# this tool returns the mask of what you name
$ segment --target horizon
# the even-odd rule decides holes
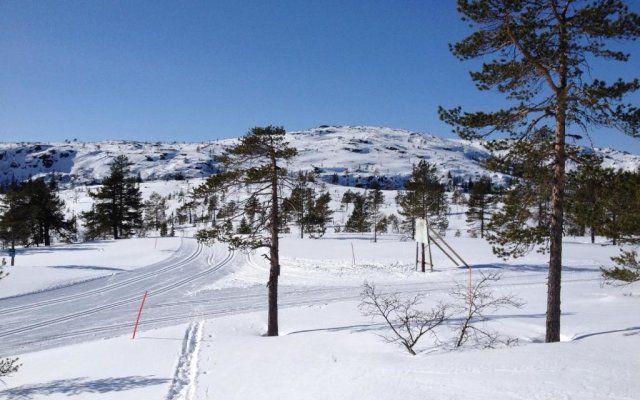
[[[323,125],[370,126],[404,129],[450,139],[458,139],[437,116],[437,106],[491,110],[506,104],[502,95],[477,90],[468,75],[481,61],[460,62],[448,51],[448,44],[464,38],[470,31],[455,9],[455,2],[409,1],[399,4],[378,0],[362,4],[356,1],[328,0],[319,4],[283,0],[266,4],[258,1],[212,3],[198,0],[182,6],[168,1],[139,0],[101,3],[76,1],[42,3],[34,1],[5,1],[0,4],[0,50],[6,57],[0,68],[0,142],[60,142],[76,139],[86,142],[115,140],[200,142],[241,136],[254,126],[281,125],[288,131],[302,131]],[[629,63],[593,63],[595,75],[609,79],[619,76],[626,79],[637,75],[638,46],[628,43],[617,46],[633,55]],[[592,128],[590,134],[593,145],[640,153],[640,141],[612,130]],[[640,104],[638,92],[628,99]],[[587,137],[577,144],[591,147]],[[640,5],[633,2],[630,7],[638,12]]]

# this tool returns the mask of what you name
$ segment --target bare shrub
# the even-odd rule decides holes
[[[365,282],[361,294],[361,301],[359,308],[363,315],[374,317],[382,317],[391,329],[391,333],[380,335],[384,340],[390,343],[400,343],[410,354],[417,355],[413,348],[424,335],[429,334],[437,338],[434,329],[446,321],[448,305],[440,303],[426,312],[419,309],[421,303],[422,295],[416,295],[408,297],[401,297],[396,293],[383,293],[376,291],[375,285]]]
[[[458,348],[470,342],[473,346],[485,348],[493,348],[500,344],[509,345],[516,344],[518,340],[502,336],[497,332],[486,327],[486,321],[490,318],[486,317],[486,312],[494,312],[500,309],[511,307],[520,308],[525,304],[518,298],[512,295],[496,296],[490,287],[491,284],[500,280],[502,274],[495,272],[487,274],[480,273],[480,278],[470,288],[459,283],[451,292],[451,296],[457,300],[453,306],[456,313],[463,314],[459,324],[455,326],[456,334],[453,347]]]
[[[0,359],[0,377],[8,376],[13,373],[17,371],[21,364],[18,363],[19,358],[6,358],[4,359]]]

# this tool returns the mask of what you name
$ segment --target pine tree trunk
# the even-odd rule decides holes
[[[279,267],[279,253],[278,249],[279,245],[278,231],[279,217],[277,185],[278,181],[278,171],[275,158],[272,157],[273,172],[271,186],[272,201],[271,208],[271,235],[270,258],[270,273],[268,285],[269,294],[268,295],[268,325],[267,336],[278,336],[279,332],[278,323],[278,287]]]
[[[425,273],[426,271],[425,262],[426,264],[425,249],[425,243],[423,242],[421,242],[421,272]]]
[[[375,215],[374,213],[374,222],[373,226],[374,230],[374,243],[377,243],[377,209],[373,212],[376,213]]]
[[[566,122],[566,99],[568,88],[568,68],[567,64],[568,44],[568,34],[566,30],[566,21],[562,21],[559,32],[559,49],[560,53],[559,72],[560,82],[555,90],[557,102],[555,109],[555,118],[556,122],[554,152],[554,164],[552,195],[551,199],[552,207],[550,234],[550,255],[549,268],[545,342],[560,342],[561,296],[562,248],[564,208],[565,176],[566,153],[565,146]]]
[[[51,244],[50,228],[48,224],[46,222],[43,227],[44,245],[46,246],[50,246]]]
[[[565,163],[566,159],[565,148],[565,132],[566,126],[565,111],[560,100],[556,117],[556,134],[554,150],[555,161],[552,192],[552,209],[550,233],[550,252],[546,324],[546,342],[560,342],[561,293],[562,251],[565,174]]]
[[[595,234],[596,234],[594,226],[593,228],[592,226],[590,231],[591,235],[591,243],[594,244],[595,242]]]

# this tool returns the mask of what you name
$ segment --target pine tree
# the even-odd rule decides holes
[[[332,219],[333,212],[330,208],[329,205],[331,201],[331,195],[327,192],[323,192],[318,196],[316,197],[310,206],[306,224],[307,231],[312,238],[319,238],[325,234],[327,225]]]
[[[92,231],[104,232],[109,230],[114,240],[132,235],[135,229],[140,228],[142,224],[142,201],[136,178],[130,176],[129,161],[127,157],[121,155],[116,158],[111,166],[110,175],[103,180],[101,188],[89,195],[96,200],[95,207],[92,211],[82,213],[82,217],[85,221],[85,226],[91,226]]]
[[[421,160],[413,169],[412,173],[409,179],[405,184],[404,191],[398,194],[396,201],[400,208],[399,213],[410,221],[420,218],[429,219],[430,226],[443,231],[448,227],[448,218],[447,220],[448,207],[445,190],[445,186],[441,183],[438,175],[436,166],[425,161]]]
[[[629,11],[623,0],[538,0],[524,1],[502,0],[457,0],[458,8],[466,22],[476,29],[470,36],[451,46],[452,53],[462,60],[481,58],[485,61],[480,70],[470,73],[479,90],[496,90],[504,94],[513,103],[511,107],[493,112],[481,112],[463,113],[460,107],[449,110],[439,108],[441,118],[455,127],[456,132],[464,138],[480,138],[497,131],[523,138],[544,124],[555,126],[553,148],[549,156],[552,161],[553,177],[549,185],[551,189],[550,254],[547,305],[546,342],[560,341],[560,298],[562,259],[562,240],[564,221],[566,147],[567,127],[607,126],[617,128],[632,136],[640,136],[640,109],[624,102],[624,95],[640,89],[639,79],[626,82],[620,79],[610,85],[598,78],[589,83],[586,79],[595,74],[588,64],[596,59],[627,62],[630,55],[609,47],[613,40],[636,39],[640,34],[640,16]]]
[[[591,242],[595,244],[595,236],[601,233],[605,220],[605,199],[607,195],[606,184],[610,181],[613,171],[609,169],[603,169],[601,165],[601,158],[589,156],[585,158],[583,162],[579,164],[575,170],[568,173],[567,178],[567,223],[575,228],[577,234],[584,235],[586,228],[589,228],[590,234]]]
[[[202,196],[214,193],[233,193],[237,194],[249,192],[239,203],[245,203],[253,197],[258,200],[260,211],[251,225],[251,235],[239,235],[233,230],[232,219],[238,220],[243,216],[230,212],[226,216],[228,222],[217,225],[207,230],[200,230],[197,234],[198,240],[206,242],[219,241],[228,243],[231,248],[250,249],[266,248],[270,251],[266,256],[270,263],[270,270],[268,284],[269,296],[268,294],[269,306],[267,336],[278,336],[278,280],[280,272],[279,253],[279,233],[281,225],[281,199],[280,189],[283,185],[290,184],[284,164],[297,155],[296,149],[289,146],[285,139],[285,130],[281,127],[254,127],[234,145],[229,147],[223,155],[217,158],[223,172],[212,176],[196,190],[196,195]],[[240,206],[236,208],[241,210],[245,207]]]
[[[428,223],[428,229],[438,229],[442,231],[446,230],[448,223],[447,215],[448,211],[448,207],[445,190],[445,186],[441,183],[437,173],[436,166],[422,160],[413,168],[412,174],[405,185],[405,191],[397,195],[396,200],[399,207],[399,213],[411,224],[412,230],[412,236],[415,237],[415,219],[420,218],[425,219]],[[426,272],[425,243],[421,243],[422,262],[421,267],[422,272]]]
[[[246,217],[242,217],[239,224],[237,231],[237,234],[242,235],[248,235],[252,233],[251,227],[247,221]]]
[[[294,223],[298,226],[300,233],[300,238],[303,238],[306,231],[310,211],[313,206],[315,194],[313,189],[310,185],[316,181],[312,173],[304,173],[300,171],[295,182],[290,196],[284,200],[282,209],[283,215],[283,219],[293,219]]]
[[[370,232],[371,227],[369,203],[364,195],[356,192],[350,192],[349,200],[353,205],[353,209],[345,225],[344,230],[346,232]]]
[[[608,238],[612,239],[613,244],[615,245],[622,241],[634,241],[640,234],[640,174],[628,171],[618,171],[607,175],[604,188],[605,195],[603,200],[604,206],[604,222],[601,229],[603,234]]]
[[[168,208],[165,198],[154,191],[149,197],[149,199],[143,203],[144,226],[148,229],[155,230],[160,230],[162,225],[166,223],[166,211]]]
[[[52,242],[52,235],[56,234],[65,241],[75,240],[75,217],[67,220],[64,214],[65,203],[60,198],[55,191],[56,185],[47,185],[41,177],[40,179],[26,182],[21,186],[16,186],[7,193],[5,201],[7,205],[7,210],[4,217],[0,221],[0,231],[7,231],[2,236],[13,236],[13,240],[21,242],[26,245],[30,244],[50,246]]]
[[[494,209],[496,199],[493,193],[491,178],[484,176],[474,183],[469,195],[469,198],[467,203],[466,222],[472,224],[479,223],[480,237],[484,239],[485,224]]]
[[[640,281],[640,259],[639,261],[637,251],[626,251],[622,250],[619,256],[610,258],[617,265],[612,268],[601,268],[602,275],[607,283],[628,284]]]
[[[378,229],[384,227],[379,225],[384,218],[384,216],[381,212],[380,209],[384,202],[384,195],[382,191],[378,182],[374,181],[371,186],[367,198],[368,204],[369,202],[370,217],[373,228],[374,234],[374,243],[377,242],[377,235],[380,230]]]
[[[550,187],[553,171],[549,162],[548,151],[552,147],[551,132],[547,129],[540,129],[529,138],[515,142],[502,140],[491,143],[490,148],[494,153],[487,161],[487,168],[511,175],[511,186],[501,192],[502,207],[493,214],[487,226],[486,239],[492,246],[493,253],[502,258],[519,257],[537,247],[540,252],[547,252],[550,235],[550,208],[551,194]]]

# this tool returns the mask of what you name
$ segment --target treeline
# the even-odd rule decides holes
[[[414,235],[415,218],[426,218],[430,227],[445,235],[449,225],[450,207],[454,204],[464,205],[469,234],[487,239],[499,257],[517,257],[537,246],[544,251],[549,235],[551,194],[548,183],[551,178],[551,170],[544,157],[547,144],[544,140],[518,143],[507,156],[490,158],[486,165],[490,170],[511,174],[509,187],[496,187],[487,175],[474,180],[459,181],[457,186],[443,183],[436,166],[423,160],[413,167],[404,187],[395,197],[397,213],[384,214],[386,196],[378,179],[373,177],[369,188],[357,191],[349,189],[340,198],[340,211],[348,215],[342,224],[335,223],[330,205],[332,200],[325,183],[319,181],[312,172],[287,173],[288,189],[282,192],[278,200],[281,210],[278,231],[287,234],[294,225],[301,237],[320,238],[331,227],[337,232],[372,232],[374,242],[381,233],[392,232]],[[200,188],[163,196],[154,192],[143,202],[139,187],[139,180],[130,173],[130,164],[126,156],[118,156],[112,163],[110,173],[99,188],[87,192],[94,201],[91,209],[78,215],[85,228],[79,233],[76,216],[65,216],[65,204],[58,194],[58,186],[54,175],[11,186],[0,203],[0,239],[6,244],[48,246],[55,240],[70,242],[80,238],[87,240],[141,236],[153,231],[162,236],[173,236],[177,225],[208,226],[225,225],[228,230],[240,234],[248,235],[267,226],[267,211],[254,196],[231,198],[220,192],[205,191]],[[568,173],[566,187],[565,236],[590,236],[593,243],[598,235],[609,239],[614,244],[633,241],[640,237],[640,172],[603,168],[601,159],[592,155],[580,155],[574,168]],[[180,204],[171,214],[167,213],[170,200],[179,200]],[[526,149],[527,157],[517,156]]]
[[[53,174],[47,184],[44,178],[27,181],[20,185],[15,184],[10,187],[0,202],[0,238],[5,246],[24,245],[22,246],[39,245],[50,246],[54,238],[67,242],[76,240],[77,227],[75,217],[66,218],[65,213],[65,204],[57,193],[57,183]]]

